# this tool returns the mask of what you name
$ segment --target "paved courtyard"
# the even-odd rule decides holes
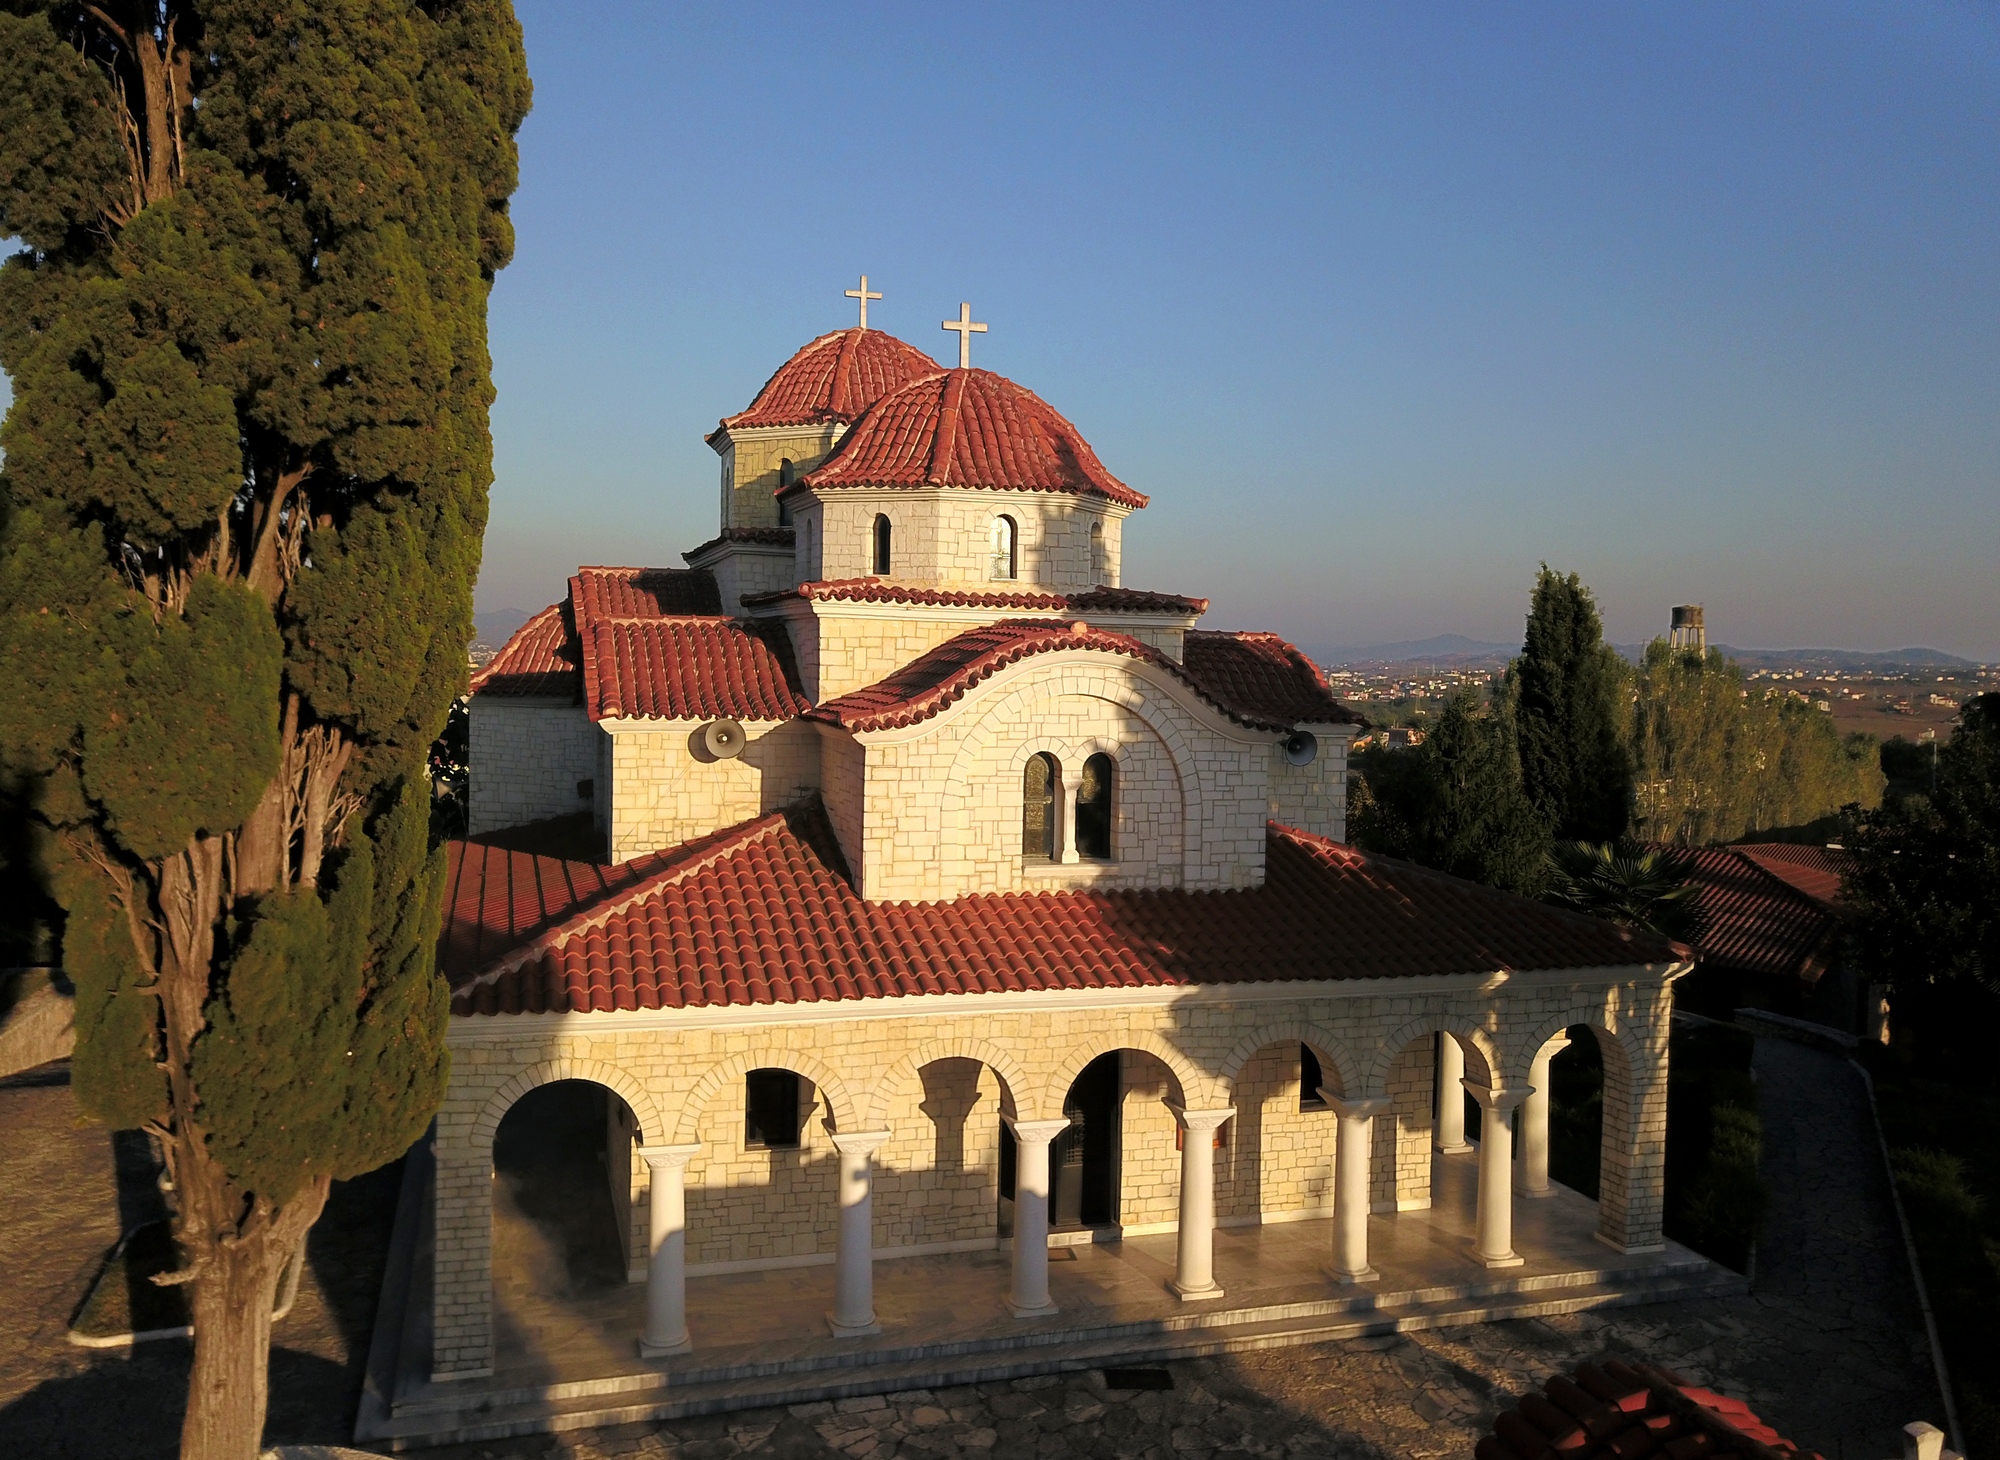
[[[1604,1353],[1647,1358],[1746,1399],[1783,1432],[1834,1460],[1882,1460],[1898,1452],[1903,1422],[1943,1418],[1858,1076],[1844,1061],[1774,1040],[1759,1040],[1757,1059],[1775,1209],[1752,1295],[1528,1320],[1171,1364],[1171,1390],[1109,1390],[1096,1372],[462,1446],[424,1452],[441,1458],[640,1455],[712,1460],[743,1454],[782,1456],[1183,1456],[1465,1457],[1498,1410],[1548,1375]],[[0,1081],[0,1191],[66,1192],[66,1200],[0,1204],[0,1238],[15,1259],[0,1317],[0,1453],[87,1457],[172,1455],[186,1345],[152,1344],[135,1356],[94,1354],[63,1343],[65,1321],[119,1222],[110,1137],[74,1126],[74,1102],[59,1078]],[[344,1187],[316,1235],[299,1305],[277,1332],[271,1440],[343,1442],[351,1425],[394,1186],[393,1172]]]

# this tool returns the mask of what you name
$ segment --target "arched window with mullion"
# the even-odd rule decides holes
[[[1052,861],[1056,854],[1056,804],[1060,773],[1055,757],[1046,753],[1039,753],[1029,758],[1024,769],[1023,793],[1022,854],[1026,860]]]
[[[1108,754],[1096,753],[1085,761],[1076,794],[1075,813],[1075,845],[1078,856],[1108,861],[1112,854],[1112,821],[1114,762]]]

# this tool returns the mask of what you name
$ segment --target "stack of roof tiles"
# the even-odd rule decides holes
[[[827,459],[795,484],[812,488],[957,486],[1098,496],[1131,508],[1145,507],[1148,499],[1110,474],[1075,427],[1034,393],[990,371],[962,368],[918,377],[886,395],[867,411]]]
[[[440,958],[459,1014],[505,1014],[785,1004],[937,994],[1405,977],[1664,963],[1687,956],[1677,945],[1273,824],[1267,831],[1265,884],[1252,890],[989,894],[918,904],[864,901],[851,886],[823,812],[814,805],[759,818],[609,875],[478,844],[452,843],[449,912]],[[574,903],[554,906],[564,889],[574,889]]]
[[[1479,1440],[1475,1460],[1636,1460],[1655,1455],[1661,1460],[1799,1460],[1803,1456],[1824,1460],[1814,1452],[1804,1452],[1763,1422],[1742,1402],[1690,1384],[1667,1371],[1610,1360],[1601,1365],[1584,1364],[1571,1379],[1558,1375],[1497,1417],[1494,1433]]]

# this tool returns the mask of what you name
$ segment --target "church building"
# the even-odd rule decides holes
[[[1436,1255],[1491,1287],[1536,1254],[1516,1246],[1518,1208],[1548,1194],[1548,1063],[1582,1025],[1599,1046],[1604,1073],[1600,1190],[1580,1229],[1603,1258],[1661,1252],[1668,1026],[1685,947],[1356,850],[1345,842],[1348,745],[1363,727],[1310,659],[1274,633],[1204,630],[1202,597],[1125,583],[1124,545],[1149,497],[1111,472],[1065,415],[1023,385],[969,364],[970,312],[961,309],[955,369],[866,323],[813,339],[705,439],[719,462],[719,530],[676,567],[586,566],[472,680],[468,840],[453,844],[441,965],[452,986],[451,1086],[435,1127],[427,1228],[428,1383],[435,1389],[508,1369],[494,1277],[495,1144],[514,1106],[553,1081],[601,1089],[609,1188],[636,1329],[624,1348],[636,1369],[699,1365],[728,1337],[702,1317],[701,1293],[749,1274],[826,1284],[830,1299],[787,1324],[841,1354],[898,1342],[898,1320],[877,1295],[905,1262],[954,1295],[955,1319],[996,1345],[1061,1328],[1071,1260],[1154,1240],[1163,1313],[1222,1311],[1237,1283],[1216,1254],[1230,1234],[1290,1230],[1319,1254],[1314,1300],[1382,1291],[1383,1243],[1445,1202],[1442,1171],[1463,1172],[1463,1240],[1427,1226]]]

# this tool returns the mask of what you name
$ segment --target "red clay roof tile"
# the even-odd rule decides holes
[[[1531,1391],[1514,1407],[1498,1414],[1493,1431],[1475,1445],[1475,1460],[1543,1460],[1552,1455],[1564,1460],[1634,1460],[1660,1451],[1671,1460],[1772,1460],[1776,1456],[1823,1460],[1818,1454],[1804,1451],[1759,1419],[1744,1402],[1689,1384],[1671,1372],[1612,1359],[1600,1364],[1583,1364],[1572,1379],[1557,1374],[1545,1383],[1546,1398]]]
[[[1830,907],[1839,907],[1843,901],[1845,880],[1852,870],[1852,854],[1843,848],[1802,844],[1773,843],[1769,844],[1737,844],[1732,849],[1803,894]]]
[[[727,717],[759,721],[789,720],[811,707],[799,689],[789,641],[782,628],[715,617],[604,617],[588,621],[581,637],[585,703],[592,720],[621,717],[685,720]]]
[[[471,693],[511,697],[542,697],[576,699],[581,693],[581,652],[566,604],[556,604],[542,610],[517,629],[493,659],[471,676]]]
[[[1119,612],[1199,615],[1207,610],[1208,600],[1142,590],[1100,587],[1073,594],[998,587],[963,589],[932,588],[873,578],[805,582],[796,587],[743,596],[745,607],[761,607],[795,597],[812,601],[848,601],[1029,610]]]
[[[788,526],[767,527],[737,527],[725,528],[715,537],[682,554],[684,560],[690,563],[711,549],[727,544],[736,543],[789,549],[795,545],[795,529]]]
[[[580,567],[568,583],[573,619],[580,626],[605,617],[640,617],[670,615],[712,615],[722,613],[716,581],[708,570],[593,566]]]
[[[1792,886],[1739,847],[1712,847],[1689,850],[1690,880],[1696,883],[1703,926],[1696,942],[1704,961],[1731,969],[1812,981],[1824,971],[1823,949],[1838,923],[1831,907]]]
[[[1189,631],[1184,638],[1183,660],[1188,670],[1214,697],[1255,716],[1290,724],[1304,723],[1365,724],[1362,718],[1336,701],[1320,668],[1293,646],[1274,633]]]
[[[916,377],[938,370],[937,363],[917,348],[879,330],[852,328],[825,334],[806,345],[772,375],[745,411],[723,418],[716,434],[725,429],[850,422],[895,388]]]
[[[928,720],[956,703],[966,692],[1009,665],[1034,655],[1055,651],[1088,650],[1118,654],[1152,664],[1185,683],[1231,718],[1256,728],[1283,729],[1290,723],[1269,720],[1217,698],[1193,675],[1159,651],[1131,637],[1077,621],[1068,623],[1039,620],[1005,620],[962,632],[874,684],[820,704],[812,715],[855,732],[899,728]]]
[[[941,370],[911,380],[873,405],[821,465],[798,480],[795,488],[960,486],[1095,495],[1138,509],[1149,500],[1110,475],[1074,426],[1032,392],[992,372],[974,369]]]
[[[1666,963],[1682,951],[1662,940],[1271,824],[1264,887],[1239,892],[1074,892],[969,896],[943,903],[876,903],[861,899],[820,850],[833,841],[823,813],[815,806],[758,819],[675,850],[601,888],[569,870],[518,870],[490,849],[451,844],[452,898],[440,957],[459,1015],[815,1002],[929,994],[1372,978]],[[512,911],[520,897],[485,894],[487,883],[511,889],[525,880],[538,889],[581,879],[588,891],[566,915],[534,902],[531,920]]]

